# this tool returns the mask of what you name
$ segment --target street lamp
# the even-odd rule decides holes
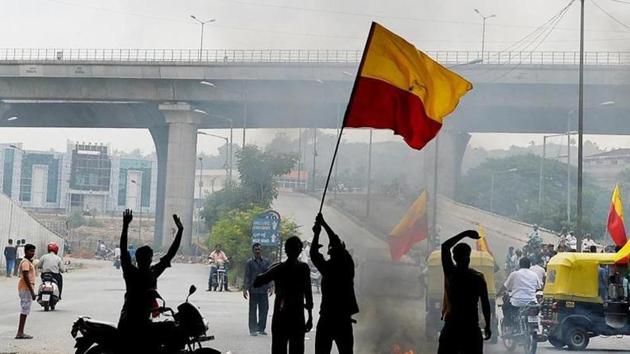
[[[488,16],[484,16],[478,9],[474,9],[475,12],[481,17],[483,21],[482,30],[482,34],[481,53],[481,60],[483,61],[485,46],[485,35],[486,21],[487,19],[496,17],[496,15],[494,14]]]
[[[230,177],[229,172],[231,171],[231,167],[229,164],[229,156],[228,151],[227,150],[226,153],[225,169],[226,171],[226,181],[225,186],[227,187],[228,183],[230,183],[229,179]],[[218,135],[201,131],[198,131],[197,134],[200,135],[213,136],[211,137],[219,138],[225,140],[226,148],[227,146],[229,150],[229,139],[225,137]]]
[[[490,201],[490,212],[494,212],[494,194],[495,176],[498,175],[510,173],[519,171],[518,170],[518,168],[512,168],[507,170],[494,172],[491,175],[491,180]]]
[[[142,218],[142,185],[140,184],[135,180],[131,179],[130,182],[138,186],[139,190],[139,204],[138,202],[139,210],[138,217],[139,221],[138,238],[138,242],[139,246],[142,243],[141,238]]]
[[[203,43],[204,31],[204,26],[208,23],[215,22],[215,19],[209,19],[205,21],[203,21],[199,19],[195,16],[194,15],[190,15],[191,18],[198,22],[201,26],[201,35],[200,46],[199,59],[200,63],[202,59]]]
[[[229,168],[229,172],[228,183],[231,185],[233,178],[233,119],[221,115],[215,114],[211,114],[207,112],[200,109],[195,109],[194,111],[201,114],[208,116],[212,118],[223,120],[228,122],[230,126],[230,134],[228,149],[225,153],[229,156],[227,165]],[[205,133],[201,135],[206,135]]]

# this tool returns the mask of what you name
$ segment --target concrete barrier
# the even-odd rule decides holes
[[[63,255],[64,240],[58,235],[33,218],[27,211],[16,204],[4,194],[0,194],[0,243],[2,250],[7,245],[8,239],[14,239],[14,246],[17,240],[25,239],[27,243],[33,244],[37,247],[36,252],[36,258],[46,253],[46,247],[49,242],[56,241],[60,248],[60,255]],[[0,262],[2,273],[4,273],[6,259],[2,255]]]

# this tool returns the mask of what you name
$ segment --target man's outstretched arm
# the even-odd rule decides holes
[[[309,253],[310,259],[313,264],[319,272],[323,274],[325,270],[325,260],[323,255],[319,252],[319,248],[322,247],[319,243],[319,238],[321,231],[321,225],[316,219],[316,221],[312,229],[314,234],[310,248]]]
[[[162,259],[170,263],[170,262],[175,256],[180,246],[183,232],[183,226],[180,219],[178,215],[174,214],[173,219],[177,227],[177,232],[173,241],[166,254]]]
[[[481,296],[480,300],[481,300],[482,311],[484,318],[485,324],[484,335],[484,339],[488,340],[491,336],[491,309],[490,305],[488,292],[487,285],[484,278],[481,282]]]
[[[327,234],[329,238],[329,242],[332,244],[340,244],[341,242],[340,238],[338,236],[327,223],[324,219],[322,213],[318,213],[317,217],[316,218],[316,222],[320,224],[326,231]]]
[[[127,249],[128,245],[128,228],[133,218],[132,210],[126,209],[123,213],[123,224],[120,241],[120,245],[119,246],[121,250],[121,266],[124,270],[132,266],[131,257]]]
[[[454,236],[442,243],[441,248],[441,254],[442,266],[445,273],[450,273],[455,267],[451,255],[451,249],[459,242],[463,239],[467,237],[474,239],[479,239],[479,235],[476,231],[472,230],[467,230],[462,232],[455,236]]]

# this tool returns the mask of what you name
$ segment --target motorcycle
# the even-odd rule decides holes
[[[119,256],[115,256],[113,261],[113,265],[117,270],[121,268],[121,263],[120,258]]]
[[[522,346],[525,354],[535,354],[537,350],[537,343],[544,341],[539,334],[540,320],[540,304],[532,301],[529,305],[518,307],[518,312],[515,314],[511,326],[508,322],[505,315],[501,321],[501,337],[504,345],[508,351],[513,352],[517,346]],[[503,304],[509,303],[509,297],[505,296],[503,299]],[[504,308],[505,305],[498,305]]]
[[[227,269],[227,268],[225,264],[220,264],[216,266],[215,267],[212,272],[212,287],[211,287],[213,291],[224,291],[222,290],[226,287]]]
[[[196,287],[191,285],[186,301],[177,307],[177,312],[170,308],[163,306],[158,309],[160,313],[172,318],[172,320],[159,322],[169,335],[165,336],[157,336],[154,344],[157,349],[154,353],[167,354],[181,354],[185,353],[202,354],[221,354],[217,350],[210,348],[203,348],[201,342],[213,340],[214,336],[206,335],[209,326],[208,322],[194,305],[188,302],[188,298],[196,291]],[[125,345],[120,341],[118,331],[115,324],[93,320],[89,317],[81,316],[74,323],[70,334],[75,338],[75,354],[115,354],[121,352],[120,345]]]
[[[44,311],[54,310],[56,305],[59,300],[59,288],[57,282],[53,277],[51,273],[42,273],[42,282],[40,285],[38,290],[37,301],[43,308],[44,306]]]

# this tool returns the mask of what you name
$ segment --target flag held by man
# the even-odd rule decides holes
[[[415,243],[419,242],[426,239],[428,234],[428,227],[427,206],[428,194],[424,190],[409,209],[405,215],[401,220],[394,228],[390,234],[388,240],[390,248],[391,259],[397,261],[409,251]]]
[[[370,127],[380,129],[392,129],[396,135],[401,135],[409,146],[415,149],[421,149],[438,133],[446,116],[455,110],[461,97],[472,89],[472,84],[435,61],[402,38],[377,23],[373,22],[345,117],[344,127]]]
[[[627,243],[627,237],[624,224],[624,216],[622,199],[621,195],[621,191],[618,183],[613,190],[611,204],[609,211],[608,221],[607,225],[607,229],[612,239],[617,246],[622,247]]]

